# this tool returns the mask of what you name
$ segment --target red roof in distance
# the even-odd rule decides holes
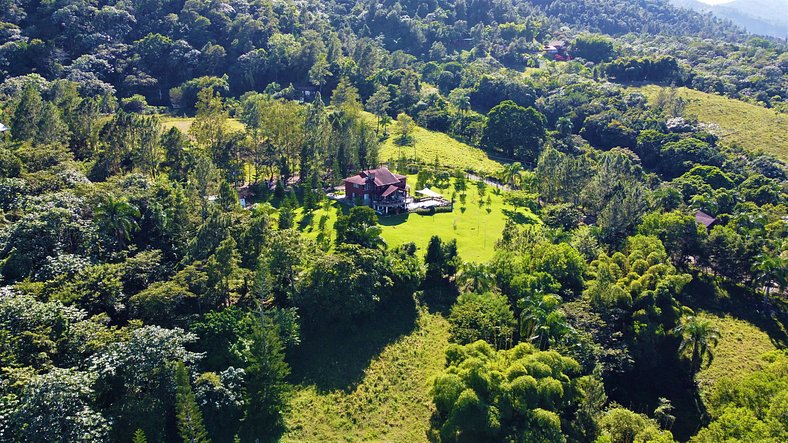
[[[374,176],[374,182],[376,186],[394,185],[399,184],[402,179],[406,178],[406,176],[395,174],[384,167],[368,170],[363,170],[360,174],[350,177],[344,179],[344,181],[356,184],[366,184],[366,178],[370,176]]]

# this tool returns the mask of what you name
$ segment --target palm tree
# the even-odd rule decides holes
[[[99,224],[123,247],[130,238],[130,233],[139,230],[139,226],[136,221],[141,215],[139,210],[124,197],[118,198],[111,195],[105,195],[95,210],[95,217]]]
[[[510,185],[513,188],[517,188],[521,181],[521,173],[524,171],[520,162],[513,162],[515,163],[508,164],[504,166],[500,174],[503,182]]]
[[[456,277],[460,290],[464,292],[473,292],[479,294],[491,291],[495,289],[495,277],[487,265],[469,262],[463,264],[460,274]]]
[[[786,285],[788,285],[788,258],[777,255],[767,253],[763,253],[756,258],[756,262],[752,269],[756,275],[755,279],[761,286],[765,288],[765,298],[768,304],[770,292],[775,283],[782,292]]]
[[[466,124],[466,120],[467,112],[471,109],[471,105],[469,96],[465,94],[457,97],[454,104],[460,112],[461,121],[461,130],[460,132],[464,134]]]
[[[544,350],[548,349],[551,344],[567,334],[572,330],[564,315],[556,309],[560,302],[560,298],[555,294],[533,295],[535,296],[522,298],[518,301],[518,305],[522,310],[520,317],[520,336],[522,340],[526,340]]]
[[[696,372],[701,369],[704,359],[709,365],[713,359],[713,349],[718,343],[720,336],[719,330],[708,320],[698,318],[695,316],[691,316],[674,330],[682,336],[682,341],[678,349],[679,353],[684,353],[688,350],[691,350],[690,356],[691,360],[690,377],[692,378]]]

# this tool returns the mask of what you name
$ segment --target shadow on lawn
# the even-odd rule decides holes
[[[302,343],[287,357],[291,367],[291,381],[297,384],[315,385],[319,391],[325,392],[340,389],[348,393],[362,381],[365,370],[373,359],[388,345],[413,331],[416,327],[417,313],[413,297],[404,296],[386,303],[369,319],[344,328],[326,328],[318,330],[307,330],[303,332]]]
[[[417,213],[402,213],[404,214],[393,215],[379,216],[379,224],[382,226],[397,226],[406,223],[410,217],[433,217],[437,214],[423,213],[425,214]]]
[[[667,398],[674,408],[672,414],[677,418],[670,430],[678,441],[686,441],[699,430],[699,426],[707,424],[708,415],[696,386],[689,380],[685,365],[674,357],[654,368],[646,370],[637,370],[611,378],[606,384],[608,388],[608,395],[610,399],[635,412],[642,413],[653,416],[654,411],[659,405],[660,397]],[[671,355],[670,351],[659,355]]]
[[[719,283],[711,276],[694,273],[692,281],[685,287],[680,299],[681,303],[695,310],[703,310],[717,314],[728,314],[735,318],[749,322],[768,334],[773,344],[779,348],[785,348],[788,344],[788,333],[786,327],[787,319],[785,313],[785,309],[780,307],[783,303],[778,299],[772,300],[775,306],[767,307],[764,303],[763,296],[756,294],[750,289],[743,286],[726,283]]]
[[[310,212],[306,214],[305,214],[301,220],[299,222],[299,228],[298,228],[301,232],[305,231],[307,227],[310,227],[314,218],[314,212]]]
[[[378,218],[379,224],[382,226],[395,226],[406,223],[410,215],[409,213],[403,213],[403,214],[380,216]]]
[[[525,215],[526,214],[516,211],[514,211],[504,208],[503,207],[502,212],[507,218],[511,219],[514,223],[522,225],[523,224],[533,224],[533,220]]]

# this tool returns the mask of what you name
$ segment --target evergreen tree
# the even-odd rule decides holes
[[[19,140],[31,140],[35,138],[38,132],[37,124],[40,119],[44,104],[40,93],[34,85],[28,84],[23,90],[14,110],[10,123],[13,136]]]
[[[207,443],[210,441],[203,423],[202,415],[197,403],[190,383],[188,370],[182,362],[177,362],[175,370],[176,394],[176,405],[178,428],[179,434],[185,443]],[[137,438],[137,433],[135,433],[135,442]],[[142,438],[145,438],[143,433]]]
[[[66,143],[70,137],[70,132],[68,127],[63,121],[60,110],[52,103],[47,102],[43,104],[37,124],[36,134],[34,138],[35,143],[40,144],[53,144]]]
[[[376,133],[380,131],[381,120],[385,115],[391,103],[391,97],[388,88],[382,85],[381,84],[376,91],[368,100],[366,104],[367,110],[375,115],[377,123],[376,129]]]
[[[245,441],[275,441],[284,428],[284,416],[288,408],[288,399],[291,389],[285,378],[290,374],[290,368],[284,359],[283,345],[275,327],[267,320],[264,326],[259,323],[254,324],[251,338],[251,342],[246,359],[250,364],[245,368],[247,385],[246,412],[242,426],[242,433]]]
[[[133,443],[147,443],[147,439],[143,430],[141,429],[137,429],[134,434],[132,440]]]
[[[354,114],[361,110],[361,107],[358,90],[346,76],[343,76],[340,81],[337,87],[334,91],[331,98],[331,105],[338,108],[341,108]]]
[[[300,157],[300,179],[303,181],[307,180],[311,175],[319,169],[320,159],[327,155],[327,148],[328,140],[327,136],[329,132],[325,110],[325,106],[319,93],[318,93],[314,101],[308,108],[305,124],[305,138],[301,148]]]
[[[228,212],[240,208],[238,194],[227,181],[222,181],[219,191],[218,202],[223,211]]]

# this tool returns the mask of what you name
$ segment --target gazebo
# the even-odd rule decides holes
[[[433,191],[428,188],[425,187],[425,188],[421,190],[417,190],[416,193],[422,195],[426,197],[436,198],[440,198],[444,197],[440,194]]]

